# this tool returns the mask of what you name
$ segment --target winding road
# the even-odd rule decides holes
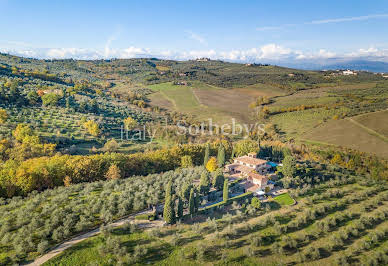
[[[32,262],[25,265],[36,266],[41,265],[49,260],[54,257],[60,254],[67,249],[75,245],[80,242],[92,237],[100,233],[100,227],[95,229],[77,236],[57,246],[52,249],[47,253],[40,257],[39,257]],[[108,225],[109,226],[115,228],[123,225],[127,222],[134,222],[140,228],[148,228],[159,227],[163,226],[164,222],[160,220],[150,221],[135,221],[135,216],[142,214],[148,213],[151,211],[143,211],[129,216],[125,218],[119,220]]]

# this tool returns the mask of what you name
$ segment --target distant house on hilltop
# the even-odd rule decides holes
[[[346,75],[357,75],[357,72],[350,70],[345,70],[341,72],[343,73],[341,74]]]
[[[198,62],[206,62],[211,60],[212,59],[208,58],[202,57],[204,58],[199,58],[195,60]]]

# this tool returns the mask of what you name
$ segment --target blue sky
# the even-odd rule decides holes
[[[80,1],[44,1],[36,0],[32,1],[0,0],[0,10],[2,15],[0,27],[0,51],[29,56],[45,58],[96,58],[154,56],[176,59],[185,59],[203,56],[234,61],[308,60],[314,60],[338,57],[367,57],[385,61],[388,56],[388,8],[387,1],[258,1],[231,1],[225,0],[197,1]]]

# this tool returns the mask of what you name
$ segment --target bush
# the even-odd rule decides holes
[[[43,254],[48,250],[49,246],[49,244],[47,240],[44,240],[40,242],[37,247],[37,251],[41,254]]]

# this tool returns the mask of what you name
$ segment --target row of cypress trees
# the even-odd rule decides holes
[[[175,193],[173,186],[172,180],[170,180],[166,186],[165,201],[164,206],[163,217],[167,224],[175,224],[177,220],[181,219],[183,217],[184,207],[184,202],[183,198]],[[194,214],[198,211],[199,203],[199,192],[195,188],[191,188],[190,193],[188,204],[188,210],[190,215]],[[177,202],[177,207],[176,205]]]
[[[222,168],[225,163],[225,147],[221,142],[218,148],[217,159],[217,164],[218,168],[213,174],[213,178],[211,181],[211,176],[208,171],[205,170],[201,175],[200,180],[199,189],[191,188],[190,193],[188,204],[188,211],[190,215],[194,214],[198,211],[199,203],[199,196],[200,194],[204,195],[208,194],[211,187],[212,186],[220,190],[223,188],[223,200],[227,201],[229,194],[228,180],[223,177]],[[174,224],[177,219],[181,219],[183,216],[184,200],[178,195],[176,195],[173,189],[173,184],[171,179],[166,188],[164,209],[163,216],[167,224]],[[210,146],[208,143],[205,148],[204,161],[204,167],[208,163],[210,155]],[[176,201],[178,205],[176,209],[175,207]]]

